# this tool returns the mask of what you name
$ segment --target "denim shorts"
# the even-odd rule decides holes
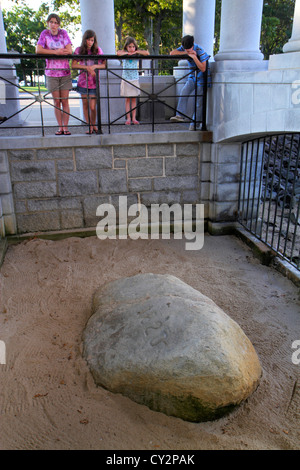
[[[96,89],[89,89],[78,86],[77,87],[77,92],[82,95],[87,95],[87,94],[96,96]]]

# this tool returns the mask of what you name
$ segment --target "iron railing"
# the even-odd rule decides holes
[[[176,103],[179,96],[176,92],[176,85],[181,84],[186,80],[190,72],[186,68],[182,69],[182,76],[171,83],[158,87],[158,77],[160,77],[160,84],[166,74],[167,67],[172,68],[178,60],[184,60],[186,56],[134,56],[140,60],[140,78],[148,82],[148,89],[140,82],[140,95],[136,107],[137,111],[142,115],[142,111],[147,107],[149,118],[145,121],[141,120],[141,124],[149,124],[153,133],[158,124],[172,124],[169,119],[169,115],[176,115]],[[45,107],[54,107],[51,92],[43,91],[39,79],[37,84],[38,90],[33,92],[21,86],[17,80],[8,79],[5,71],[11,70],[11,66],[2,65],[3,59],[9,59],[21,61],[34,61],[35,65],[31,70],[37,77],[43,77],[45,59],[53,58],[53,56],[44,54],[8,54],[0,54],[0,80],[7,85],[18,88],[21,93],[16,97],[6,97],[6,103],[12,100],[18,100],[20,108],[6,115],[0,100],[0,127],[16,129],[17,125],[10,125],[10,121],[19,114],[31,109],[36,104],[39,108],[39,124],[31,125],[26,122],[26,127],[40,128],[43,136],[46,128],[55,126],[47,125],[45,117]],[[121,57],[113,55],[100,55],[101,59],[106,60],[108,65],[99,82],[99,74],[97,74],[97,122],[98,132],[102,134],[105,127],[110,134],[112,126],[122,125],[126,114],[123,107],[124,98],[120,97],[119,90],[112,92],[111,84],[113,80],[117,81],[122,79],[122,69],[119,65]],[[200,87],[195,86],[195,93],[193,98],[194,106],[193,111],[195,118],[188,114],[183,115],[186,123],[190,124],[190,130],[207,130],[206,123],[207,91],[207,71],[204,75],[204,85],[200,88],[203,102],[201,120],[197,121],[196,117],[197,95]],[[100,56],[69,55],[60,57],[69,59],[94,60],[96,64]],[[69,116],[76,122],[68,126],[73,127],[90,124],[81,117],[70,112]],[[120,104],[118,113],[112,113],[113,103],[117,99]],[[70,101],[82,99],[80,95],[71,93],[69,97]],[[156,113],[159,106],[164,108],[164,113]],[[110,61],[117,65],[110,66]],[[101,86],[104,81],[106,86]],[[61,56],[55,56],[56,60]],[[72,75],[76,75],[77,69]]]
[[[278,255],[298,270],[300,270],[300,133],[292,133],[291,134],[271,135],[247,141],[243,143],[242,147],[239,200],[239,222],[252,234],[267,245]]]

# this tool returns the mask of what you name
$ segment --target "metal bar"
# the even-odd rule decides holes
[[[40,112],[42,128],[42,136],[46,135],[45,134],[44,123],[43,115],[42,102],[41,99],[39,103],[40,107]],[[38,84],[39,96],[41,96],[40,82],[39,79],[38,80]],[[38,59],[36,62],[38,77],[39,78],[40,73],[39,75]]]
[[[207,99],[208,79],[208,60],[207,63],[206,69],[204,73],[204,81],[202,103],[202,124],[201,129],[202,131],[206,131],[207,129],[207,124],[206,120],[207,114]]]
[[[98,134],[102,134],[102,128],[101,113],[100,94],[100,85],[99,74],[97,70],[96,77],[96,97],[97,105],[96,103],[97,109],[97,122]]]
[[[153,97],[155,93],[154,90],[154,78],[155,72],[154,63],[154,59],[151,59],[151,72],[152,74],[151,79],[151,83],[152,97]],[[154,99],[152,99],[151,102],[151,110],[152,132],[154,132]]]

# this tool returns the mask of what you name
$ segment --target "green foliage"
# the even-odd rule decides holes
[[[40,33],[44,28],[40,12],[36,12],[25,5],[27,2],[21,1],[9,11],[3,10],[3,14],[4,26],[7,34],[6,43],[8,51],[16,51],[20,53],[34,54],[36,43]],[[17,73],[20,78],[24,78],[29,75],[32,82],[32,76],[35,70],[42,67],[42,62],[31,59],[26,60],[22,60],[21,63],[16,65]]]
[[[125,37],[129,35],[135,37],[140,48],[149,50],[150,54],[166,54],[179,45],[182,33],[182,0],[114,0],[115,12],[115,22],[117,42],[117,49],[122,47]],[[54,11],[58,13],[62,20],[62,25],[70,33],[77,31],[81,22],[79,0],[45,0],[40,6],[37,13],[26,6],[26,0],[12,0],[14,7],[9,11],[3,11],[5,28],[7,32],[7,48],[21,52],[30,53],[34,52],[35,44],[40,33],[46,26],[46,19],[49,13]],[[264,0],[261,40],[261,49],[266,59],[272,54],[281,53],[283,45],[291,38],[295,0]],[[216,0],[215,33],[214,55],[219,51],[221,11],[221,0]]]
[[[293,16],[294,14],[295,0],[271,0],[267,1],[265,0],[264,3],[262,23],[261,44],[261,49],[266,59],[268,59],[269,55],[282,53],[282,46],[290,39],[292,32]]]
[[[115,17],[117,37],[117,48],[122,47],[125,37],[129,35],[133,36],[138,42],[140,48],[147,48],[151,54],[166,54],[180,42],[182,27],[182,0],[115,0]]]

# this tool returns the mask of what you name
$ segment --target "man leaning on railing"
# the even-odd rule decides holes
[[[188,55],[189,68],[190,72],[180,95],[179,102],[178,100],[177,114],[169,119],[173,122],[181,122],[185,121],[189,96],[196,93],[197,97],[196,104],[196,112],[191,119],[199,125],[199,123],[202,119],[203,95],[203,88],[205,80],[204,73],[207,69],[208,74],[207,85],[211,87],[211,78],[209,68],[209,56],[198,44],[194,43],[194,36],[187,35],[182,38],[182,43],[180,47],[170,52],[170,55]],[[189,129],[194,131],[194,125],[192,122]]]

